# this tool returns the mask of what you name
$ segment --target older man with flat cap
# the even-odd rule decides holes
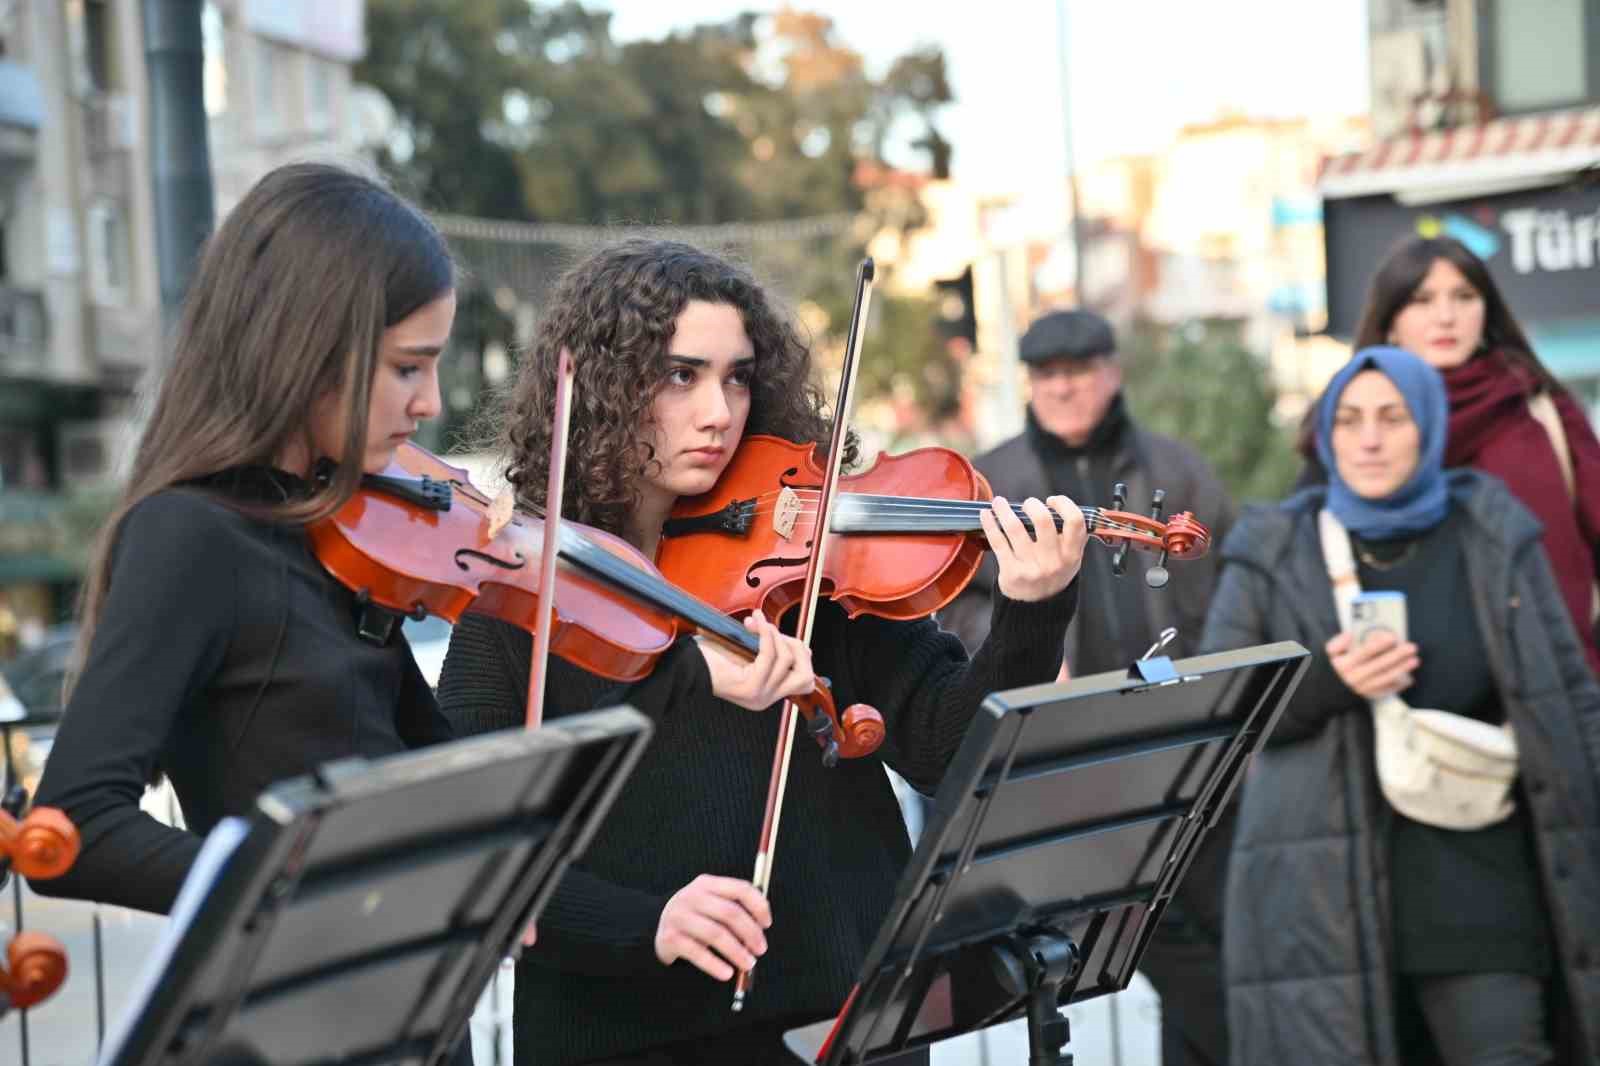
[[[1126,509],[1147,513],[1154,490],[1165,489],[1166,513],[1189,509],[1212,531],[1212,543],[1219,546],[1235,516],[1232,501],[1208,464],[1187,445],[1137,426],[1126,410],[1113,328],[1105,318],[1084,309],[1049,312],[1032,323],[1018,345],[1030,387],[1024,432],[973,460],[999,495],[1015,500],[1061,493],[1079,503],[1110,507],[1114,483],[1127,485]],[[1225,1019],[1220,971],[1221,890],[1232,820],[1218,826],[1212,842],[1197,856],[1141,967],[1162,995],[1164,1066],[1204,1066],[1227,1063]],[[1195,653],[1218,570],[1217,551],[1202,559],[1171,566],[1167,587],[1151,590],[1143,576],[1156,557],[1130,552],[1126,576],[1112,576],[1109,555],[1087,553],[1079,577],[1079,608],[1065,638],[1064,666],[1075,676],[1125,669],[1169,626],[1178,634],[1163,652],[1175,657]],[[984,640],[995,583],[994,563],[988,559],[967,589],[938,618],[974,651]]]

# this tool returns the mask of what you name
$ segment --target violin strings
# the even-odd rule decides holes
[[[893,504],[861,505],[845,497],[834,517],[844,515],[869,519],[895,517],[953,520],[970,519],[989,509],[990,504],[978,501],[942,501],[922,503],[908,500]],[[1115,519],[1106,518],[1095,508],[1085,507],[1081,509],[1087,522],[1097,528],[1116,529],[1138,532],[1141,527]],[[776,507],[758,506],[749,512],[754,516],[776,513]],[[1031,522],[1031,517],[1018,505],[1011,505],[1013,513],[1025,522]],[[814,516],[817,508],[803,505],[795,514],[805,516]]]
[[[924,525],[934,527],[962,520],[972,520],[991,506],[988,502],[847,495],[840,499],[841,512],[850,517],[858,517],[866,520],[902,518],[920,521]],[[1089,532],[1118,532],[1155,536],[1152,531],[1121,520],[1106,518],[1097,507],[1082,507]],[[750,513],[754,516],[763,516],[776,512],[776,506],[757,505]],[[1015,515],[1026,524],[1031,525],[1032,519],[1018,504],[1010,506]],[[801,516],[815,516],[816,507],[802,505],[796,513]]]
[[[915,518],[930,527],[929,532],[945,532],[940,526],[957,520],[972,519],[992,505],[983,501],[946,500],[937,498],[889,497],[866,494],[846,494],[839,499],[850,505],[848,511],[870,520],[897,517]],[[1103,517],[1100,508],[1089,506],[1080,508],[1089,532],[1119,532],[1153,537],[1152,532],[1128,523]],[[749,512],[754,516],[774,513],[779,492],[769,492],[753,498],[757,505]],[[454,481],[455,490],[481,506],[489,506],[492,502],[474,487]],[[516,515],[542,520],[544,514],[519,502],[512,508]],[[1031,529],[1032,519],[1019,504],[1011,504],[1012,512]],[[797,514],[801,516],[814,516],[817,508],[813,505],[802,505]],[[818,490],[797,490],[815,499]],[[768,499],[773,501],[771,507],[764,504]]]
[[[876,515],[886,511],[901,511],[958,515],[975,514],[991,507],[989,501],[886,496],[870,494],[842,494],[839,499],[839,506],[852,512]],[[771,514],[776,508],[775,499],[779,493],[766,493],[742,502],[755,505],[751,514]],[[1081,506],[1080,510],[1087,518],[1102,515],[1103,509],[1092,506]],[[1019,517],[1026,518],[1026,513],[1018,503],[1011,503],[1011,508]],[[813,513],[814,507],[802,504],[800,514]],[[814,501],[816,495],[815,490],[799,490],[807,495]],[[1103,519],[1108,522],[1117,520]]]
[[[850,510],[867,518],[886,518],[891,514],[923,519],[928,526],[959,519],[974,518],[992,505],[983,501],[944,500],[937,498],[901,498],[876,496],[865,494],[847,494],[841,497],[841,503],[851,503]],[[1132,524],[1102,517],[1099,507],[1081,507],[1089,532],[1107,531],[1152,536],[1150,532]],[[752,515],[774,514],[779,490],[755,496]],[[482,506],[489,506],[492,502],[474,487],[454,482],[455,490]],[[519,502],[514,507],[515,514],[543,520],[540,512]],[[1011,504],[1012,512],[1026,524],[1031,524],[1031,518],[1019,504]],[[802,506],[797,513],[802,516],[815,515],[815,506]],[[792,490],[815,498],[818,490]],[[774,501],[771,507],[764,505],[767,500]],[[865,501],[865,507],[855,501]]]

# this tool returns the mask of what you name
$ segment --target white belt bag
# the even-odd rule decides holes
[[[1516,807],[1511,791],[1518,772],[1517,745],[1509,724],[1498,726],[1443,710],[1411,708],[1395,694],[1371,701],[1374,718],[1377,778],[1385,798],[1398,812],[1415,821],[1444,829],[1477,830],[1505,820]],[[1351,629],[1351,602],[1360,589],[1347,531],[1331,512],[1325,509],[1318,515],[1321,544],[1343,628]]]

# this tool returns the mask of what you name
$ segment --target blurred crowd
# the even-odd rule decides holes
[[[1020,343],[1032,390],[1025,433],[976,459],[1004,496],[1063,491],[1077,499],[1106,500],[1120,481],[1138,506],[1156,484],[1209,525],[1220,548],[1204,563],[1177,568],[1163,593],[1085,566],[1065,661],[1077,675],[1125,667],[1169,624],[1178,630],[1174,653],[1213,652],[1290,639],[1310,649],[1313,661],[1234,802],[1182,884],[1141,967],[1162,995],[1164,1063],[1592,1063],[1600,1053],[1600,649],[1595,551],[1600,547],[1600,446],[1583,409],[1543,365],[1481,259],[1455,239],[1409,237],[1374,266],[1353,356],[1307,413],[1299,441],[1305,468],[1288,498],[1236,512],[1217,480],[1191,447],[1140,428],[1127,414],[1111,325],[1089,311],[1056,311],[1035,321]],[[992,578],[984,574],[944,618],[975,649]]]

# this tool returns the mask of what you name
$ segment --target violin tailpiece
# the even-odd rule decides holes
[[[667,538],[705,532],[720,532],[743,536],[749,532],[752,524],[756,501],[752,499],[731,501],[718,511],[698,516],[671,518],[662,525],[662,536]]]

